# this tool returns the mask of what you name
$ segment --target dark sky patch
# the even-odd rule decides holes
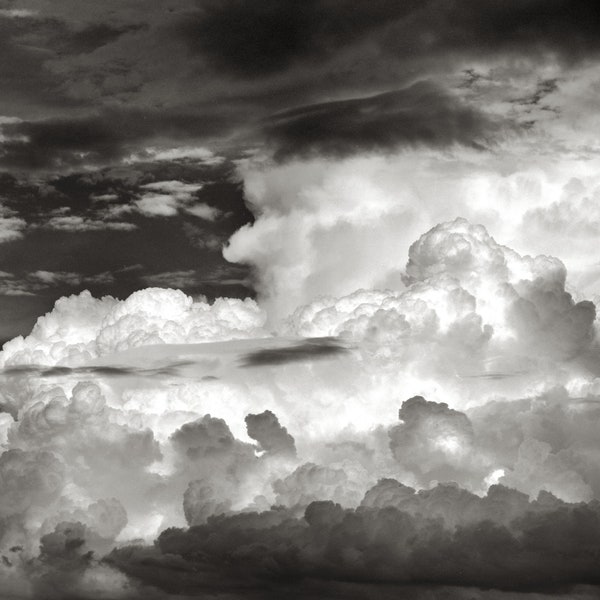
[[[95,296],[111,295],[122,299],[148,285],[179,288],[195,296],[204,295],[210,300],[223,296],[244,298],[255,296],[249,267],[227,263],[221,255],[221,248],[234,231],[253,218],[244,204],[241,186],[233,176],[232,163],[225,161],[213,165],[182,160],[134,164],[69,174],[52,174],[32,180],[5,172],[0,174],[0,199],[13,215],[27,222],[23,237],[0,245],[0,270],[10,274],[8,278],[0,279],[0,290],[19,290],[33,295],[0,295],[0,337],[4,342],[18,334],[28,334],[38,316],[50,310],[57,298],[89,289]],[[175,181],[204,184],[193,201],[217,208],[222,215],[211,223],[185,212],[173,217],[149,217],[130,209],[145,191],[141,186],[159,181]],[[69,274],[45,286],[30,275],[38,271]],[[60,228],[56,222],[57,215],[82,218],[84,225]],[[123,213],[113,219],[106,216],[110,207],[126,209]],[[113,223],[122,223],[131,229],[112,229]]]
[[[304,60],[317,61],[330,57],[345,46],[359,41],[370,31],[404,15],[419,4],[415,1],[395,2],[388,0],[375,0],[366,4],[344,0],[325,2],[321,0],[289,1],[265,0],[261,2],[249,3],[242,0],[215,1],[204,3],[196,21],[191,21],[182,28],[192,48],[198,52],[204,53],[220,67],[238,76],[247,77],[271,75]]]
[[[121,109],[110,110],[80,118],[64,118],[21,122],[5,124],[2,129],[9,140],[0,145],[0,167],[18,170],[41,169],[58,171],[89,166],[104,166],[111,163],[117,163],[145,145],[149,145],[154,141],[174,139],[181,143],[201,140],[225,134],[236,123],[234,115],[217,114],[210,108],[204,113],[183,111],[179,112],[154,110],[142,111]]]

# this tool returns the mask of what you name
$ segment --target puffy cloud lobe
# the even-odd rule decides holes
[[[3,452],[0,456],[0,479],[1,483],[0,508],[3,517],[20,514],[33,507],[45,506],[58,498],[62,490],[65,480],[65,468],[63,463],[55,454],[46,451],[24,450],[14,448]]]
[[[287,322],[289,330],[305,335],[347,335],[360,339],[388,343],[412,343],[412,349],[428,340],[452,350],[445,358],[452,361],[469,355],[480,361],[493,352],[496,360],[511,362],[516,353],[531,360],[550,359],[562,361],[580,356],[593,346],[595,338],[595,306],[589,301],[576,302],[565,289],[566,269],[559,260],[544,256],[522,256],[495,241],[482,226],[473,226],[462,218],[454,221],[438,225],[425,234],[410,247],[405,280],[408,287],[402,292],[363,290],[342,298],[323,298],[297,310]]]
[[[356,505],[359,500],[361,492],[360,485],[352,481],[351,474],[347,474],[345,469],[340,466],[324,466],[306,462],[286,477],[273,482],[273,489],[276,494],[275,504],[289,507],[304,508],[313,501],[320,500],[329,500],[346,505]]]
[[[249,437],[255,440],[259,443],[261,449],[271,455],[282,454],[295,456],[296,452],[294,438],[288,433],[286,428],[281,426],[276,416],[271,411],[267,410],[259,414],[251,414],[246,416],[245,420]]]
[[[496,468],[503,468],[503,474],[499,481],[532,495],[546,489],[564,500],[580,501],[598,497],[600,490],[600,474],[596,466],[598,452],[594,433],[597,429],[599,418],[596,396],[588,395],[586,399],[570,399],[565,389],[555,389],[541,397],[513,402],[492,402],[469,412],[475,433],[475,446],[477,454],[492,457]]]
[[[433,479],[454,480],[460,477],[455,468],[460,467],[472,450],[474,434],[472,424],[465,414],[449,408],[445,403],[428,402],[423,397],[414,397],[404,402],[399,412],[401,424],[391,428],[389,432],[391,450],[395,458],[413,472],[424,478],[424,483]]]
[[[260,478],[252,446],[236,440],[224,420],[206,415],[200,419],[185,424],[172,434],[170,440],[179,453],[184,456],[184,463],[179,467],[183,477],[195,477],[189,483],[183,495],[183,508],[186,520],[191,525],[203,523],[211,515],[229,512],[233,504],[239,501],[244,492],[244,484],[247,479]]]
[[[214,488],[208,482],[201,480],[193,480],[189,485],[184,494],[183,501],[184,514],[189,525],[198,525],[204,523],[211,516],[230,512],[231,507],[231,501],[226,498],[221,500],[217,499]]]
[[[25,338],[17,337],[5,345],[2,355],[4,365],[25,364],[77,364],[95,357],[144,345],[164,343],[184,343],[221,340],[254,335],[260,332],[264,319],[262,311],[253,300],[217,299],[212,305],[202,300],[196,302],[179,290],[150,288],[135,293],[122,302],[109,297],[94,299],[88,291],[58,300],[53,311],[39,318],[31,334]]]

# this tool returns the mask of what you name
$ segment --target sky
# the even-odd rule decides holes
[[[600,593],[596,564],[600,548],[600,445],[600,344],[596,305],[600,299],[600,37],[600,9],[578,0],[103,0],[0,0],[0,394],[0,587],[9,599],[220,598],[435,598],[493,600],[592,599]]]

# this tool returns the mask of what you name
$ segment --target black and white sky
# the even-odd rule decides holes
[[[598,597],[600,542],[600,330],[595,309],[600,293],[600,9],[593,1],[560,0],[0,0],[0,342],[0,597],[5,598],[282,598],[433,598],[497,600]]]
[[[568,1],[478,2],[314,1],[106,1],[28,1],[1,2],[0,181],[1,340],[25,333],[59,296],[84,290],[123,297],[150,284],[173,285],[193,294],[242,297],[256,293],[256,283],[248,269],[271,240],[257,239],[258,248],[233,249],[227,262],[221,252],[232,233],[261,213],[263,198],[248,210],[242,188],[253,176],[240,171],[240,161],[263,158],[271,167],[293,165],[290,196],[305,188],[327,189],[329,165],[347,180],[344,165],[366,185],[365,211],[377,192],[396,193],[395,201],[420,225],[397,234],[405,238],[399,262],[412,238],[445,217],[473,216],[497,235],[504,235],[508,219],[510,241],[526,252],[552,252],[557,246],[595,281],[597,266],[587,247],[598,226],[597,211],[565,201],[565,185],[582,186],[578,196],[593,198],[597,125],[596,108],[599,13],[592,3]],[[569,228],[577,242],[555,240],[557,231]],[[371,168],[353,168],[351,159],[371,159]]]

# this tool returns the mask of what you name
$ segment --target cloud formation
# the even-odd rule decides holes
[[[598,10],[590,3],[562,1],[482,2],[219,1],[171,0],[168,4],[113,0],[95,4],[61,0],[15,0],[0,7],[0,167],[12,173],[0,173],[0,286],[4,328],[18,329],[17,304],[41,315],[32,331],[5,343],[0,360],[0,587],[6,596],[32,599],[223,597],[520,599],[597,598],[600,479],[597,433],[600,411],[596,238],[598,231]]]
[[[377,583],[405,593],[435,593],[447,588],[460,599],[466,586],[527,593],[562,590],[585,594],[598,591],[595,567],[600,476],[596,438],[599,410],[595,308],[590,301],[576,301],[566,290],[566,270],[558,258],[524,256],[496,242],[483,227],[460,219],[436,225],[411,244],[400,291],[361,290],[340,298],[321,298],[296,310],[282,325],[289,338],[278,338],[264,330],[265,312],[252,300],[220,299],[211,304],[170,289],[148,288],[122,301],[83,294],[61,299],[28,336],[6,343],[3,351],[0,477],[0,548],[5,559],[0,574],[9,590],[28,585],[30,597],[48,597],[48,590],[91,598],[103,593],[128,598],[226,592],[237,598],[247,587],[279,596],[297,581],[299,598],[313,586],[327,594],[351,584],[360,598]]]
[[[306,106],[274,115],[263,128],[268,140],[275,146],[275,157],[279,159],[317,156],[340,157],[363,153],[392,151],[400,147],[425,146],[436,148],[458,144],[482,149],[491,143],[502,128],[507,135],[511,128],[498,122],[474,108],[463,104],[459,98],[447,94],[428,81],[421,81],[401,90],[368,97]]]

